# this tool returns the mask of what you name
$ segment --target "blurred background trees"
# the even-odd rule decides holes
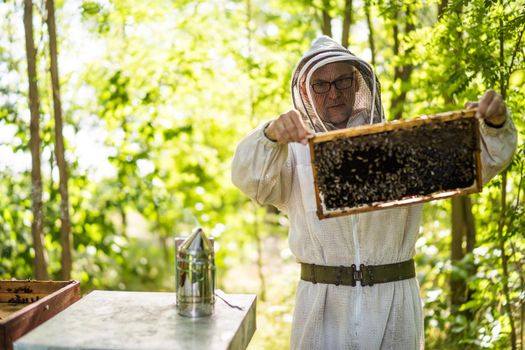
[[[446,1],[340,0],[248,0],[56,1],[0,0],[0,141],[0,278],[66,278],[69,274],[67,247],[71,246],[71,277],[80,281],[84,292],[96,289],[173,291],[174,287],[174,237],[185,235],[198,224],[215,239],[219,287],[228,292],[246,292],[259,294],[259,326],[250,348],[287,348],[298,267],[286,245],[287,219],[272,208],[258,208],[231,185],[229,166],[236,144],[250,129],[290,108],[289,79],[293,68],[314,37],[326,32],[359,56],[373,63],[382,84],[384,107],[390,120],[462,108],[466,101],[475,100],[489,87],[504,95],[520,132],[518,150],[511,166],[494,180],[480,194],[425,204],[417,255],[418,275],[424,303],[427,349],[523,348],[525,218],[524,214],[525,110],[525,1],[495,0]]]

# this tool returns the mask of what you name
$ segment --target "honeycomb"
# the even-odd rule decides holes
[[[314,143],[312,160],[316,189],[323,212],[346,211],[352,208],[371,206],[378,204],[431,195],[435,193],[472,187],[476,185],[478,174],[475,153],[479,152],[478,129],[476,118],[463,118],[451,120],[435,120],[430,123],[426,122],[419,125],[411,123],[409,127],[400,127],[395,129],[346,137],[340,137],[325,141]]]

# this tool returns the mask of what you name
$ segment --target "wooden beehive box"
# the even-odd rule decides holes
[[[475,116],[475,110],[464,110],[420,117],[410,120],[364,126],[327,132],[316,136],[309,141],[318,216],[321,219],[422,202],[481,191],[481,171],[478,120]]]
[[[34,281],[30,280],[22,281],[4,281],[0,280],[0,350],[4,349],[9,350],[13,349],[13,342],[31,330],[55,315],[73,303],[80,299],[80,293],[79,282],[75,281]]]

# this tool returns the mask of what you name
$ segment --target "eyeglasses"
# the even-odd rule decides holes
[[[353,76],[351,77],[347,77],[335,80],[331,82],[320,82],[312,84],[311,85],[313,89],[314,92],[318,94],[324,94],[330,91],[332,85],[334,85],[337,90],[343,90],[347,89],[351,87],[353,82]]]

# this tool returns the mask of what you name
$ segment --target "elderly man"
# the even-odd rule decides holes
[[[419,349],[424,346],[422,309],[413,261],[422,208],[420,204],[322,220],[318,219],[309,151],[306,142],[315,133],[384,121],[378,82],[371,67],[329,38],[324,36],[316,40],[294,70],[291,82],[294,108],[254,130],[239,143],[232,165],[232,181],[247,195],[261,204],[271,204],[288,214],[290,221],[289,246],[302,267],[301,276],[297,291],[291,338],[291,349]],[[501,97],[489,90],[479,102],[468,105],[478,107],[482,150],[483,183],[487,182],[510,162],[516,146],[516,131]],[[381,275],[381,282],[370,286],[340,284],[333,271],[351,272],[351,265]]]

